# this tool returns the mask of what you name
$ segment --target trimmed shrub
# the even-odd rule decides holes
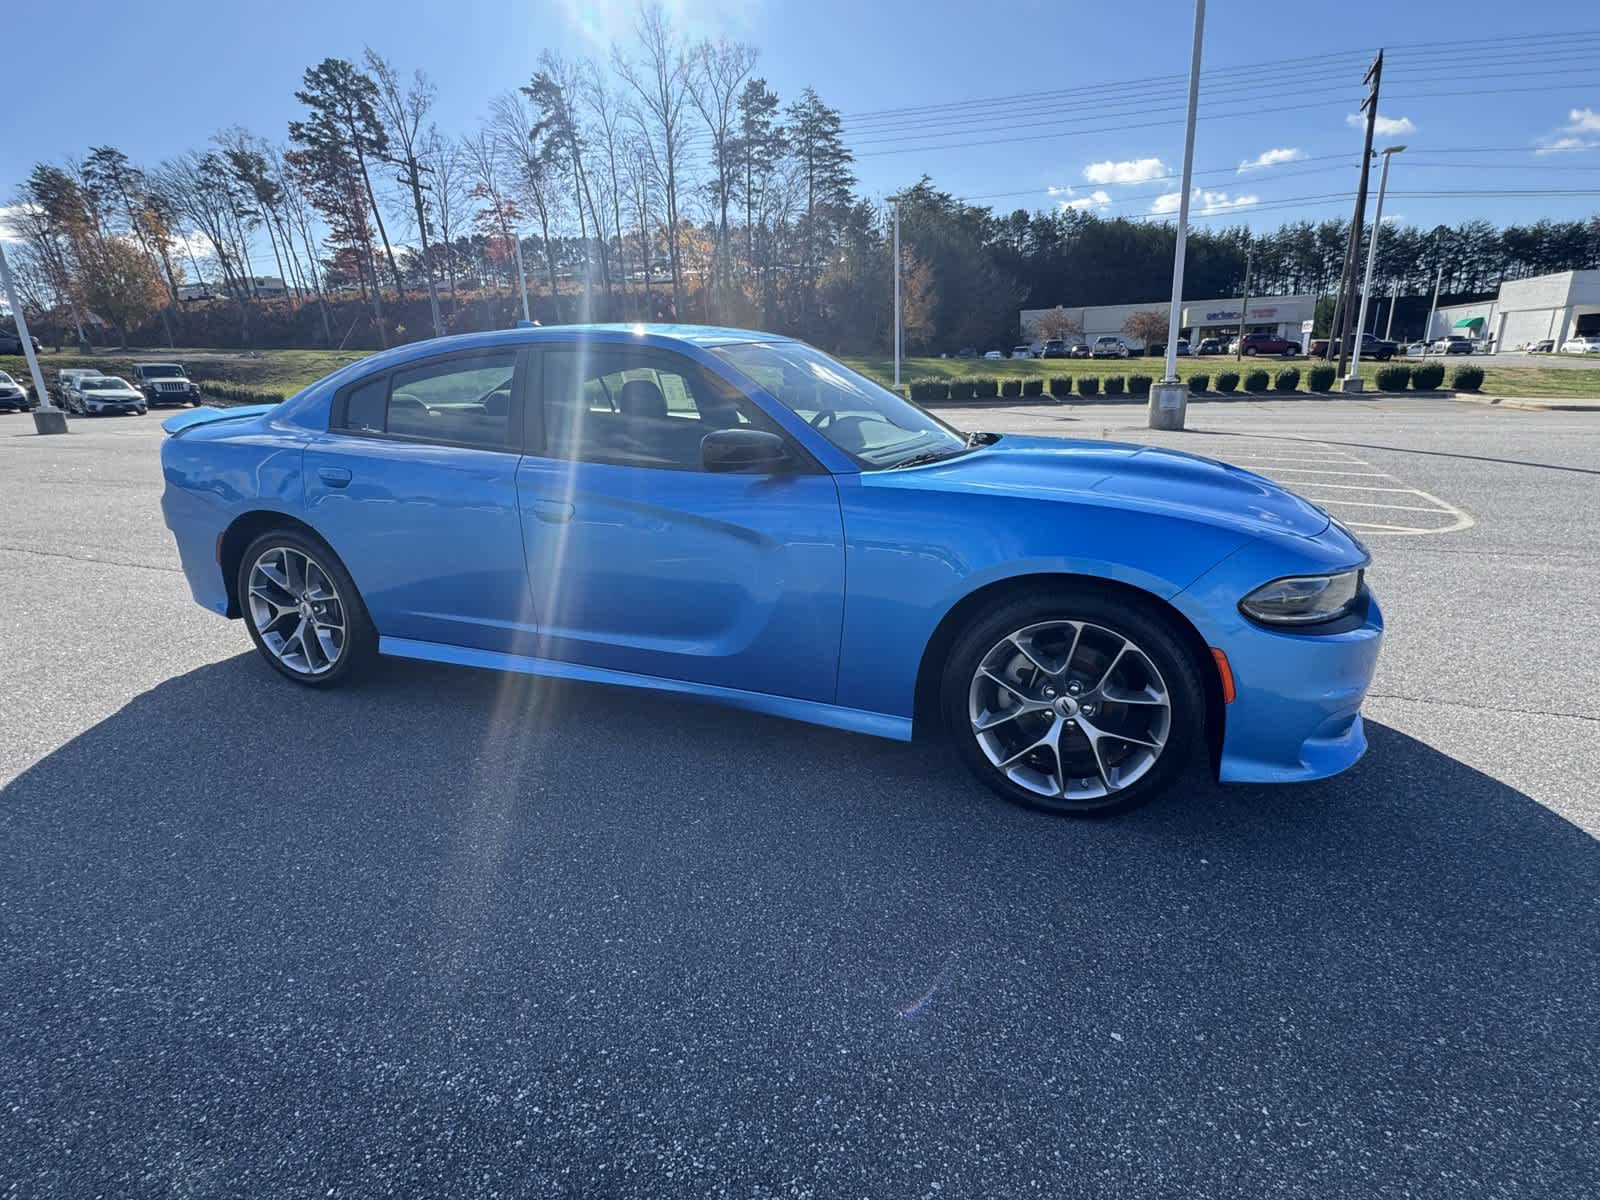
[[[1457,390],[1476,391],[1481,387],[1484,379],[1484,373],[1482,368],[1474,366],[1461,366],[1456,368],[1452,376],[1451,383],[1452,387]]]
[[[1103,382],[1104,394],[1108,396],[1119,396],[1125,393],[1125,378],[1121,375],[1108,375]]]
[[[1192,394],[1203,394],[1209,389],[1210,377],[1208,373],[1194,373],[1189,376],[1187,381],[1189,390]]]
[[[1393,392],[1404,391],[1411,377],[1412,368],[1402,365],[1390,365],[1379,368],[1375,377],[1377,389],[1383,392]]]
[[[971,379],[958,379],[949,381],[948,388],[948,398],[952,401],[968,401],[974,398],[975,392],[975,381]]]
[[[1022,394],[1026,397],[1037,397],[1042,395],[1044,382],[1041,378],[1030,378],[1022,382]]]
[[[1308,372],[1308,390],[1314,392],[1327,392],[1331,390],[1336,377],[1336,368],[1330,365],[1318,365],[1310,368]]]
[[[1078,381],[1079,394],[1083,396],[1093,396],[1099,393],[1100,387],[1099,377],[1093,374],[1081,376]]]
[[[920,404],[934,403],[946,401],[950,398],[950,384],[944,380],[921,380],[910,383],[910,399]]]
[[[1278,370],[1274,378],[1274,387],[1277,392],[1293,392],[1298,389],[1300,378],[1300,370],[1296,367],[1288,367]]]
[[[1141,374],[1133,374],[1128,377],[1128,389],[1130,394],[1136,396],[1148,396],[1153,380],[1152,376]]]
[[[1048,381],[1049,393],[1054,396],[1069,396],[1072,391],[1073,381],[1071,377],[1065,376],[1052,376]]]
[[[1022,381],[1014,378],[1008,378],[1000,382],[1000,395],[1009,398],[1020,397],[1022,389]]]
[[[1236,371],[1221,371],[1216,378],[1216,390],[1220,393],[1233,393],[1238,386],[1240,377]]]
[[[1438,389],[1444,381],[1445,371],[1443,364],[1437,363],[1430,363],[1416,366],[1410,369],[1410,379],[1412,387],[1419,391],[1430,391]]]
[[[993,398],[998,395],[999,387],[999,381],[993,377],[982,377],[973,380],[973,393],[976,398],[983,399]]]
[[[1253,369],[1246,374],[1244,381],[1244,389],[1251,393],[1260,393],[1268,390],[1270,379],[1268,374],[1265,370]]]

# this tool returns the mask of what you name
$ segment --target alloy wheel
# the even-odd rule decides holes
[[[1149,655],[1130,639],[1110,628],[1083,621],[1055,620],[1028,625],[1004,637],[981,658],[968,688],[968,714],[973,735],[989,763],[1011,782],[1044,799],[1073,804],[1104,800],[1144,777],[1160,758],[1172,727],[1172,705],[1167,685]]]
[[[248,577],[248,602],[251,621],[266,650],[292,673],[316,677],[333,669],[344,652],[347,639],[347,617],[345,605],[330,574],[309,555],[292,546],[275,546],[263,551],[253,564]]]

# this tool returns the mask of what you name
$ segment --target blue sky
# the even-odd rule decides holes
[[[1393,167],[1388,215],[1413,224],[1584,216],[1600,209],[1600,13],[1552,0],[1527,0],[1473,43],[1474,19],[1446,20],[1435,6],[1361,0],[1329,19],[1315,58],[1303,11],[1218,0],[1210,5],[1196,160],[1199,219],[1269,227],[1302,216],[1318,219],[1347,212],[1361,134],[1353,125],[1365,63],[1382,39],[1389,49],[1382,114],[1395,130],[1377,144],[1407,143]],[[690,36],[725,34],[760,48],[759,70],[787,102],[808,84],[845,113],[863,190],[878,197],[927,173],[942,188],[1006,209],[1068,203],[1106,214],[1151,214],[1175,207],[1192,8],[1185,0],[1162,0],[1130,10],[1074,2],[897,0],[672,0],[668,10]],[[447,131],[468,132],[485,114],[492,96],[528,79],[540,50],[604,56],[609,40],[630,38],[634,0],[343,0],[249,4],[168,0],[125,6],[67,0],[18,6],[6,18],[8,57],[10,105],[0,166],[0,204],[9,200],[34,160],[61,160],[99,142],[115,144],[141,163],[203,145],[215,130],[236,124],[279,140],[300,109],[291,96],[305,67],[329,54],[356,58],[368,42],[405,71],[421,66],[439,85],[438,123]],[[1573,195],[1411,195],[1425,191],[1514,192],[1569,190]]]

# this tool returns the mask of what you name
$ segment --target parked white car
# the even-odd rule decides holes
[[[1030,346],[1024,345],[1020,345],[1013,348],[1010,357],[1013,359],[1033,359],[1035,356]]]
[[[55,388],[56,397],[61,407],[72,410],[76,386],[80,379],[100,377],[103,373],[96,369],[74,368],[58,370]]]
[[[1571,354],[1600,354],[1600,335],[1587,335],[1570,338],[1562,344],[1561,352]]]
[[[990,361],[1000,361],[1005,359],[1005,354],[997,349],[986,352],[983,356],[984,359]]]
[[[129,413],[143,415],[147,410],[148,402],[143,393],[121,378],[101,375],[78,380],[71,394],[74,410],[85,415],[102,415],[112,413]]]

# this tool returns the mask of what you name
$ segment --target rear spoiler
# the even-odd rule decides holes
[[[162,421],[162,427],[169,436],[177,436],[187,429],[204,424],[253,418],[269,412],[278,405],[267,404],[226,408],[201,407],[180,412]]]

